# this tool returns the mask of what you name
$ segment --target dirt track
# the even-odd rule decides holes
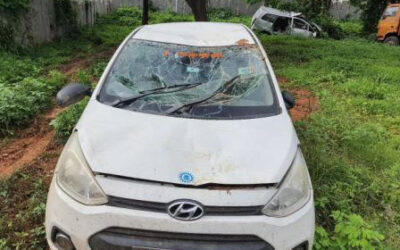
[[[303,120],[307,119],[310,114],[318,110],[319,106],[318,98],[310,91],[306,89],[300,89],[296,88],[294,89],[289,89],[289,92],[293,94],[295,96],[296,100],[296,105],[290,112],[293,120],[296,121]],[[290,81],[289,79],[281,77],[278,77],[278,82],[283,86],[289,83]]]

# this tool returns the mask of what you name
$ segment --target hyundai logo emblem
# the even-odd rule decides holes
[[[176,219],[186,221],[191,221],[196,220],[200,218],[204,215],[204,210],[201,205],[193,201],[183,200],[179,201],[177,201],[173,202],[168,206],[167,211],[170,216]]]

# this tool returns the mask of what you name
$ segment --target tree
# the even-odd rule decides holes
[[[322,16],[326,15],[329,16],[329,11],[332,6],[332,0],[297,0],[298,6],[300,6],[301,11],[306,17],[311,19]]]
[[[191,9],[196,21],[208,21],[207,10],[207,0],[186,0],[187,3]]]
[[[185,0],[191,9],[196,21],[208,21],[207,10],[207,0]],[[149,14],[149,0],[143,0],[143,6],[142,21],[142,25],[148,24]]]
[[[142,25],[144,25],[148,24],[149,16],[149,0],[143,0],[143,6],[142,21]]]
[[[377,25],[382,14],[388,4],[397,1],[385,0],[350,0],[351,4],[360,8],[362,12],[361,13],[361,19],[363,23],[363,27],[364,33],[368,34],[376,32],[377,26]]]

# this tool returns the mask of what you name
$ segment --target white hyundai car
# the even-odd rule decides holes
[[[95,89],[79,84],[67,85],[57,96],[60,105],[65,106],[79,101],[86,95],[91,96],[89,103],[60,156],[48,196],[45,221],[48,243],[51,249],[183,249],[312,249],[314,234],[315,218],[312,186],[307,168],[288,109],[294,106],[293,96],[280,90],[271,65],[258,39],[247,27],[238,24],[193,22],[150,25],[140,27],[127,37],[113,57]]]

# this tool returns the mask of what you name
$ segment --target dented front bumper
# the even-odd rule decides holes
[[[263,247],[260,249],[292,249],[302,243],[308,242],[308,248],[311,249],[314,235],[314,204],[312,199],[302,208],[292,215],[282,218],[274,218],[263,215],[251,216],[205,216],[198,220],[189,222],[173,219],[166,213],[144,211],[103,205],[99,206],[85,206],[72,199],[61,190],[53,180],[49,193],[46,214],[46,229],[48,242],[51,249],[56,249],[52,239],[52,233],[55,227],[69,236],[76,249],[102,249],[120,247],[154,247],[153,243],[157,243],[160,249],[171,247],[190,249],[192,247],[197,248],[202,246],[212,248],[224,249],[220,239],[224,239],[227,247],[232,248],[233,246],[244,247],[238,243],[233,240],[238,237],[248,237],[247,249]],[[170,237],[175,237],[174,241],[179,241],[182,235],[188,237],[180,246],[165,240]],[[201,241],[211,235],[217,236],[215,241],[209,240]],[[153,242],[148,236],[143,238],[143,233],[153,233]],[[133,236],[126,232],[135,232],[136,241],[132,241]],[[117,229],[117,233],[113,232],[108,231]],[[126,233],[118,233],[118,229],[122,231]],[[168,237],[162,236],[168,233]],[[200,245],[205,243],[212,245]]]

